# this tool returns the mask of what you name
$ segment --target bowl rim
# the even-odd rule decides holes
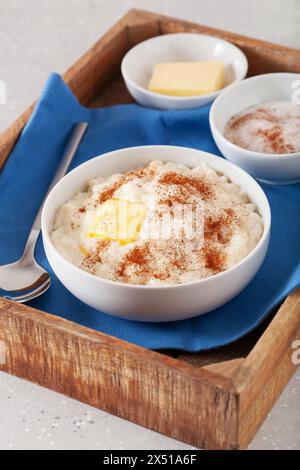
[[[277,78],[286,76],[286,78],[293,76],[297,77],[300,81],[300,73],[278,72],[270,73],[262,74],[251,77],[246,78],[240,81],[233,83],[230,90],[228,86],[224,91],[214,101],[211,107],[209,114],[209,120],[211,129],[213,128],[220,138],[228,144],[233,150],[237,150],[246,154],[248,157],[258,159],[258,160],[263,159],[269,160],[274,159],[278,160],[278,157],[282,157],[286,160],[288,158],[300,158],[300,151],[296,152],[275,154],[271,153],[264,153],[246,149],[235,144],[228,140],[215,123],[216,119],[216,114],[222,110],[216,110],[222,98],[231,92],[233,92],[237,89],[247,86],[249,82],[272,79],[272,77]]]
[[[102,282],[123,288],[152,290],[163,289],[176,289],[199,284],[207,284],[213,282],[217,279],[227,276],[238,270],[252,258],[269,239],[271,227],[271,209],[266,195],[261,187],[254,178],[245,171],[235,164],[214,154],[193,148],[177,146],[159,145],[150,145],[144,146],[128,147],[111,151],[92,158],[74,168],[61,179],[53,188],[48,195],[45,201],[42,212],[41,221],[41,228],[43,240],[43,244],[47,242],[51,247],[60,260],[72,269],[81,274],[88,279],[92,279],[96,282]],[[193,150],[211,157],[223,159],[225,165],[233,168],[236,172],[241,174],[249,180],[255,185],[261,200],[261,205],[265,205],[266,219],[263,223],[264,228],[263,233],[259,241],[252,251],[249,252],[247,256],[231,267],[226,270],[214,275],[204,278],[179,284],[142,285],[126,283],[120,281],[116,281],[96,276],[76,266],[66,259],[56,248],[52,242],[49,231],[46,225],[45,217],[48,210],[49,201],[53,195],[57,190],[58,186],[61,186],[66,176],[80,172],[82,168],[91,164],[96,160],[113,158],[117,154],[128,152],[128,150],[142,150],[146,148],[157,149],[161,147],[186,150]],[[259,211],[261,207],[257,207]],[[52,212],[52,219],[54,215]]]
[[[216,36],[193,32],[180,32],[178,33],[171,33],[158,35],[147,39],[133,46],[124,56],[121,63],[121,72],[125,81],[129,82],[134,87],[148,96],[153,97],[159,97],[166,100],[179,101],[177,102],[185,101],[192,102],[198,99],[213,99],[226,89],[244,79],[247,74],[249,65],[247,58],[243,51],[239,47],[232,43]],[[192,36],[209,38],[211,40],[217,41],[234,50],[240,54],[240,59],[243,63],[244,70],[230,83],[219,90],[208,94],[189,96],[175,96],[152,92],[146,88],[139,85],[129,76],[125,68],[126,66],[125,62],[129,55],[135,52],[135,50],[145,43],[162,40],[172,36],[190,37]]]

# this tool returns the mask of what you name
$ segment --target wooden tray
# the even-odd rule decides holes
[[[293,340],[300,338],[300,289],[286,299],[280,308],[253,333],[229,346],[205,353],[189,354],[174,351],[154,352],[23,305],[0,299],[0,339],[5,343],[6,361],[0,369],[87,403],[144,426],[201,448],[231,449],[246,448],[296,369],[291,360]],[[250,65],[249,74],[281,71],[300,72],[300,51],[138,10],[132,10],[124,17],[80,59],[65,73],[64,78],[82,104],[92,107],[131,101],[120,76],[120,61],[129,48],[146,38],[161,34],[184,31],[202,32],[224,38],[236,44],[246,53]],[[3,166],[33,110],[33,105],[0,136],[0,164]]]

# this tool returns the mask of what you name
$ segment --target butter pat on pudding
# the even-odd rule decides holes
[[[148,87],[150,91],[162,94],[174,96],[193,96],[210,94],[220,89],[224,86],[224,63],[216,61],[201,61],[199,62],[187,62],[165,63],[160,63],[155,66]]]

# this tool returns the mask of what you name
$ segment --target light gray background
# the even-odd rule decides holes
[[[0,79],[5,81],[7,88],[7,105],[0,105],[0,131],[4,130],[38,95],[50,71],[62,72],[69,66],[118,19],[130,8],[143,8],[212,26],[300,48],[300,0],[105,0],[16,0],[0,0]],[[0,449],[190,449],[191,447],[144,429],[120,419],[16,378],[0,373]],[[300,376],[297,372],[251,445],[252,449],[300,449]]]

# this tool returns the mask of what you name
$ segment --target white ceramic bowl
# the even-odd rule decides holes
[[[176,33],[158,36],[147,40],[140,43],[131,49],[124,57],[121,65],[121,69],[123,77],[129,92],[138,103],[144,106],[165,109],[175,109],[194,108],[202,106],[214,100],[221,90],[210,94],[201,96],[183,97],[169,96],[152,92],[147,89],[148,85],[154,66],[158,63],[165,62],[219,60],[225,64],[225,87],[242,79],[246,76],[248,68],[248,63],[246,57],[242,51],[234,45],[217,37],[194,33]]]
[[[189,148],[166,146],[148,146],[129,148],[111,152],[88,161],[67,174],[51,191],[45,203],[42,215],[42,230],[44,246],[49,263],[59,279],[70,292],[86,304],[115,316],[133,320],[160,322],[179,320],[203,314],[224,304],[240,292],[253,278],[262,264],[268,247],[271,221],[270,210],[266,196],[258,184],[241,169],[221,158],[210,154]],[[263,218],[264,226],[263,236],[253,251],[239,263],[226,271],[205,279],[180,285],[158,286],[145,286],[133,285],[102,279],[77,268],[62,257],[51,242],[50,235],[54,216],[57,210],[76,193],[83,190],[90,179],[99,175],[106,176],[143,166],[154,159],[182,163],[194,168],[203,160],[219,172],[224,173],[233,181],[241,186],[248,193],[249,197],[257,206]]]
[[[234,114],[239,113],[250,106],[271,100],[289,100],[299,97],[300,74],[286,73],[272,73],[248,78],[224,91],[215,101],[212,106],[210,113],[210,126],[215,141],[222,154],[229,160],[233,162],[242,168],[254,177],[264,182],[275,184],[292,184],[300,181],[300,153],[286,154],[277,155],[255,152],[244,149],[232,143],[224,137],[224,130],[227,123]]]

